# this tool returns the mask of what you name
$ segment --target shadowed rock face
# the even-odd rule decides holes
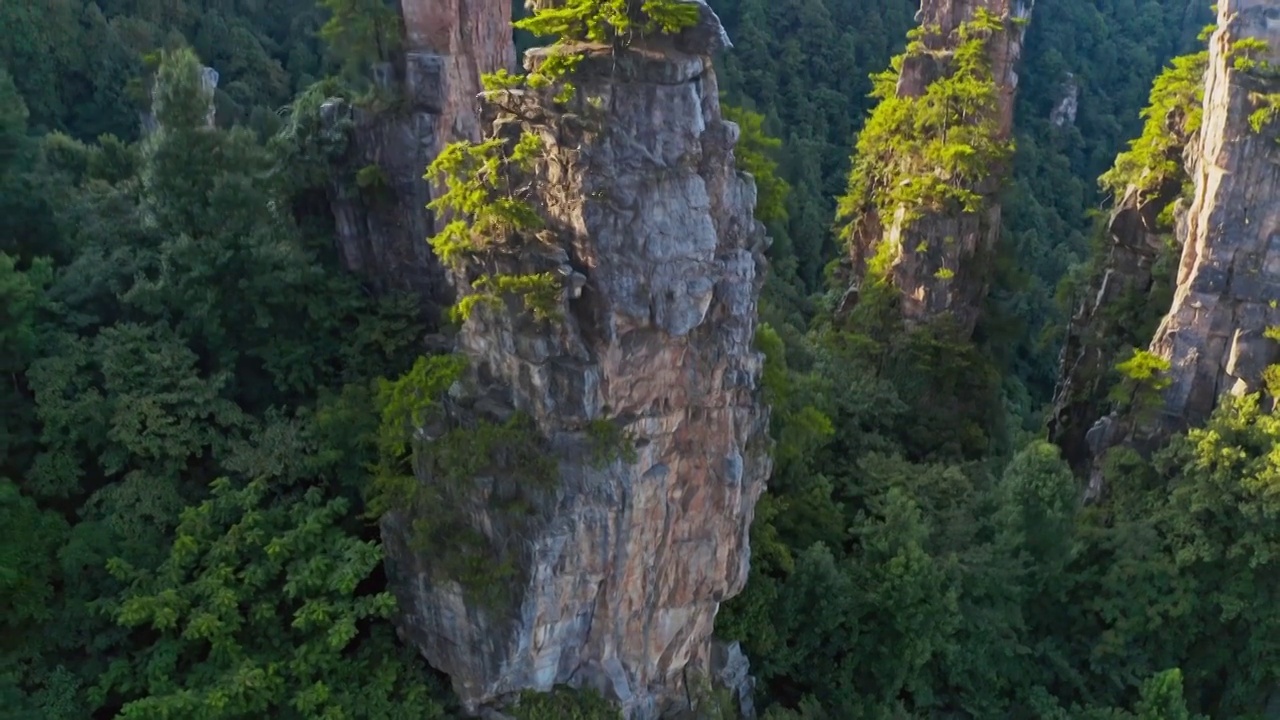
[[[409,291],[419,296],[427,307],[448,306],[453,295],[426,239],[437,232],[433,215],[425,207],[432,197],[430,185],[423,180],[423,172],[444,146],[453,141],[479,138],[476,95],[481,91],[480,75],[514,65],[510,0],[402,0],[406,45],[403,67],[380,67],[375,74],[384,88],[404,96],[397,111],[368,112],[337,101],[327,111],[334,121],[347,118],[354,126],[346,165],[351,174],[366,167],[378,167],[387,184],[372,191],[336,181],[330,187],[330,202],[335,218],[340,253],[347,268],[365,278],[376,289]]]
[[[864,216],[854,231],[851,251],[854,273],[861,275],[879,243],[890,242],[896,250],[891,272],[894,285],[898,288],[903,316],[910,322],[924,322],[944,316],[952,318],[966,334],[973,331],[988,287],[990,260],[1000,233],[1001,207],[995,199],[1008,168],[995,168],[986,181],[971,189],[988,199],[976,212],[950,211],[926,212],[924,216],[905,224],[902,208],[894,217],[878,217],[874,211]],[[1021,52],[1024,29],[1015,19],[1029,19],[1034,0],[925,0],[916,18],[929,30],[921,39],[927,51],[905,57],[897,88],[899,97],[922,96],[930,84],[940,79],[943,69],[937,58],[947,55],[960,42],[956,32],[961,24],[972,19],[980,8],[1006,20],[1005,30],[989,40],[993,77],[999,94],[997,128],[999,139],[1008,140],[1011,131],[1014,96],[1017,84],[1016,64]]]
[[[518,547],[511,602],[498,607],[481,604],[442,574],[431,552],[414,552],[409,517],[393,513],[383,522],[389,569],[405,616],[401,627],[435,667],[447,672],[466,707],[474,713],[527,689],[547,690],[560,683],[595,688],[621,703],[628,718],[648,719],[687,710],[689,686],[710,675],[744,683],[741,653],[713,647],[711,636],[718,605],[741,590],[748,576],[748,528],[769,471],[767,420],[759,385],[762,359],[752,346],[767,238],[753,215],[756,191],[750,177],[735,171],[736,126],[722,119],[709,55],[714,32],[696,53],[696,35],[587,57],[573,78],[577,91],[566,113],[544,94],[516,90],[492,94],[485,135],[540,134],[546,151],[530,191],[548,226],[523,253],[501,260],[503,273],[554,271],[566,280],[559,321],[535,322],[513,298],[504,309],[481,307],[461,331],[458,349],[471,360],[469,375],[456,389],[455,415],[500,417],[517,409],[532,417],[558,467],[553,488],[533,500],[536,518],[514,522],[484,501],[486,489],[502,479],[479,479],[475,502],[461,509],[493,547]],[[590,426],[609,420],[631,437],[634,454],[593,462]]]
[[[1157,283],[1156,266],[1164,249],[1168,231],[1159,226],[1158,214],[1179,194],[1179,178],[1152,192],[1144,194],[1132,186],[1113,211],[1107,225],[1108,253],[1102,273],[1071,319],[1060,357],[1060,376],[1054,399],[1054,413],[1049,423],[1049,436],[1063,451],[1064,456],[1078,472],[1087,468],[1094,454],[1088,443],[1088,431],[1109,408],[1104,382],[1122,353],[1146,342],[1130,313],[1124,313],[1124,306],[1139,307],[1150,298]]]
[[[1174,300],[1151,345],[1151,351],[1171,361],[1171,385],[1165,393],[1165,409],[1156,429],[1161,434],[1204,422],[1224,393],[1244,393],[1258,390],[1263,369],[1278,359],[1276,344],[1262,335],[1269,326],[1280,325],[1280,188],[1280,146],[1275,125],[1255,132],[1248,122],[1257,105],[1254,96],[1280,92],[1280,80],[1236,69],[1229,51],[1232,44],[1243,38],[1257,38],[1270,42],[1272,63],[1280,64],[1280,8],[1271,0],[1224,0],[1219,3],[1218,29],[1212,37],[1205,93],[1203,125],[1189,165],[1196,188],[1181,236],[1183,248]]]

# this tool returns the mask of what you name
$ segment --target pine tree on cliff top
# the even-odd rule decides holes
[[[539,36],[556,36],[563,42],[588,42],[626,45],[636,37],[661,33],[673,33],[696,23],[700,13],[698,4],[681,0],[569,0],[562,5],[536,9],[532,17],[515,22],[515,26]]]
[[[520,180],[532,170],[542,153],[542,139],[532,132],[525,132],[517,143],[497,138],[478,143],[464,141],[449,145],[427,169],[426,179],[442,179],[444,190],[428,207],[451,219],[430,241],[434,251],[444,264],[459,272],[467,265],[510,249],[521,233],[541,228],[541,217],[527,199],[527,184]],[[566,79],[585,55],[577,46],[586,43],[608,44],[617,49],[629,45],[636,38],[654,34],[673,33],[699,22],[700,5],[679,0],[569,0],[561,5],[537,8],[531,17],[515,22],[515,27],[540,36],[557,37],[537,69],[523,78],[501,70],[483,77],[485,89],[492,93],[524,87],[535,90],[558,86],[552,101],[560,106],[571,101],[576,88]],[[505,296],[518,295],[536,319],[554,319],[560,288],[558,279],[549,272],[515,275],[481,273],[473,281],[454,309],[454,320],[465,321],[479,305],[498,307]]]

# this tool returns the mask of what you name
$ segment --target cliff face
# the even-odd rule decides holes
[[[1233,0],[1219,4],[1219,20],[1206,57],[1175,64],[1163,98],[1152,93],[1153,107],[1168,108],[1168,116],[1148,119],[1161,125],[1143,136],[1168,139],[1157,162],[1178,166],[1178,171],[1142,188],[1131,185],[1114,210],[1107,232],[1112,245],[1095,281],[1094,294],[1083,303],[1071,323],[1062,356],[1062,373],[1049,434],[1078,469],[1090,468],[1089,498],[1103,491],[1102,457],[1109,448],[1122,444],[1147,453],[1163,444],[1170,434],[1205,421],[1223,394],[1258,391],[1264,369],[1277,360],[1276,345],[1263,334],[1280,322],[1280,164],[1275,125],[1253,128],[1249,120],[1265,97],[1280,90],[1280,79],[1263,63],[1278,63],[1280,53],[1252,49],[1247,56],[1237,50],[1237,43],[1252,37],[1280,49],[1280,10],[1261,0]],[[1104,379],[1128,348],[1148,346],[1151,353],[1169,362],[1166,387],[1153,408],[1121,407],[1106,415],[1110,402],[1103,396]],[[1175,268],[1156,272],[1163,243],[1170,242],[1182,255]],[[1165,276],[1173,288],[1171,301],[1152,290]],[[1204,97],[1195,106],[1174,95],[1196,90]],[[1143,328],[1150,314],[1162,319],[1154,330]],[[1242,57],[1259,65],[1249,68],[1237,63]],[[1138,182],[1155,177],[1148,167]]]
[[[1205,421],[1223,394],[1258,391],[1263,370],[1278,359],[1276,342],[1263,337],[1266,328],[1280,324],[1280,176],[1280,134],[1274,124],[1255,130],[1249,123],[1261,97],[1280,92],[1280,80],[1268,69],[1238,70],[1233,45],[1248,38],[1266,41],[1271,49],[1253,58],[1280,66],[1280,11],[1271,0],[1224,0],[1219,3],[1218,28],[1212,38],[1205,90],[1203,125],[1189,165],[1195,188],[1181,233],[1183,249],[1173,302],[1151,344],[1152,352],[1170,361],[1170,385],[1164,394],[1164,407],[1156,430],[1166,433]]]
[[[854,273],[861,278],[884,242],[893,247],[889,275],[898,292],[904,317],[910,322],[923,322],[944,316],[952,317],[966,335],[974,328],[987,290],[989,260],[1000,235],[1001,209],[996,197],[1009,168],[999,161],[980,179],[940,178],[942,182],[960,185],[981,199],[968,209],[949,205],[924,208],[916,218],[902,205],[894,212],[884,212],[884,208],[863,212],[852,230],[851,249]],[[992,143],[1007,142],[1011,133],[1014,96],[1017,84],[1016,64],[1022,49],[1024,25],[1032,10],[1032,0],[925,0],[917,16],[924,29],[919,50],[909,50],[903,60],[896,91],[899,98],[923,97],[932,83],[947,79],[956,48],[961,44],[960,25],[974,20],[982,9],[1003,20],[1001,28],[990,35],[986,45],[996,97],[991,116],[980,118]],[[973,124],[973,117],[962,121]]]
[[[519,251],[498,261],[502,273],[552,272],[564,281],[557,319],[537,321],[513,298],[500,307],[479,306],[457,340],[471,367],[451,395],[450,423],[527,413],[546,442],[540,456],[554,460],[554,477],[546,490],[525,489],[519,517],[496,507],[493,498],[509,480],[499,473],[474,481],[459,509],[468,527],[511,564],[501,603],[482,603],[446,574],[436,553],[415,551],[412,515],[394,512],[383,521],[389,570],[404,613],[403,630],[435,666],[450,675],[456,691],[472,712],[527,689],[547,690],[557,684],[594,687],[622,704],[628,718],[653,718],[687,709],[701,681],[744,682],[740,653],[712,646],[711,634],[719,603],[739,592],[747,579],[749,525],[769,471],[767,423],[759,386],[762,359],[752,346],[767,238],[754,216],[755,184],[733,168],[737,126],[722,119],[709,56],[720,27],[708,11],[702,27],[665,43],[646,42],[616,54],[592,49],[571,79],[577,89],[567,108],[552,102],[548,91],[508,90],[488,95],[486,138],[536,133],[545,149],[526,191],[547,225]],[[602,434],[621,441],[622,450],[599,453]],[[465,288],[479,267],[460,269],[454,281]]]
[[[330,116],[344,115],[354,126],[346,167],[350,176],[366,169],[364,188],[347,180],[330,184],[330,201],[335,217],[340,252],[346,266],[380,290],[394,289],[414,292],[429,306],[447,306],[452,296],[444,274],[425,240],[437,230],[433,216],[425,207],[432,197],[430,187],[423,179],[423,170],[450,141],[479,138],[476,98],[482,74],[515,65],[509,0],[402,0],[406,42],[403,66],[378,67],[377,78],[384,91],[403,97],[396,110],[367,110],[343,105],[329,109]]]
[[[1049,436],[1063,451],[1064,456],[1078,471],[1086,468],[1097,449],[1090,447],[1088,432],[1108,409],[1105,388],[1109,373],[1126,349],[1144,344],[1147,340],[1133,310],[1144,306],[1157,295],[1161,279],[1156,267],[1166,250],[1169,234],[1159,215],[1177,197],[1178,185],[1175,181],[1150,194],[1131,187],[1113,211],[1107,223],[1106,237],[1109,242],[1106,258],[1088,296],[1081,302],[1071,319],[1060,357],[1060,378],[1054,397],[1054,413],[1049,422]]]

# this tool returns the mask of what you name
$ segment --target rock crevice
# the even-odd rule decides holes
[[[1169,381],[1156,431],[1162,434],[1181,430],[1206,420],[1222,395],[1255,392],[1261,388],[1262,371],[1280,357],[1275,342],[1264,337],[1267,328],[1280,324],[1280,134],[1274,124],[1256,129],[1249,124],[1260,98],[1280,92],[1280,80],[1272,66],[1280,68],[1280,8],[1265,0],[1225,0],[1219,3],[1219,25],[1211,40],[1204,101],[1204,122],[1189,165],[1195,188],[1180,235],[1183,248],[1173,303],[1151,343],[1151,351],[1170,362]],[[1234,46],[1243,39],[1263,40],[1271,50],[1253,59],[1262,64],[1252,71],[1237,67]]]
[[[1266,337],[1267,329],[1280,324],[1280,134],[1274,124],[1253,127],[1250,119],[1264,98],[1280,91],[1280,8],[1265,0],[1225,0],[1219,4],[1218,26],[1209,43],[1198,129],[1170,146],[1182,148],[1181,171],[1153,189],[1130,187],[1113,212],[1108,232],[1112,243],[1092,298],[1086,300],[1072,321],[1063,353],[1063,370],[1049,432],[1075,466],[1091,475],[1087,497],[1096,497],[1104,490],[1103,459],[1108,449],[1122,444],[1146,455],[1164,444],[1171,434],[1204,423],[1225,394],[1242,394],[1262,390],[1263,371],[1280,357],[1276,343]],[[1159,379],[1165,385],[1153,407],[1117,407],[1100,419],[1110,404],[1100,389],[1125,347],[1143,347],[1169,366]],[[1169,237],[1180,257],[1173,268],[1153,274],[1164,238]],[[1267,50],[1251,49],[1247,57],[1254,65],[1240,63],[1239,42],[1262,39]],[[1162,320],[1142,338],[1135,317],[1153,312]],[[1160,281],[1172,284],[1171,297],[1160,306],[1151,288]],[[1156,217],[1165,207],[1174,210],[1161,222]]]

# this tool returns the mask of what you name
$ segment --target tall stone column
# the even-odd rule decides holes
[[[1255,130],[1249,120],[1266,96],[1280,93],[1280,5],[1273,0],[1222,0],[1219,4],[1218,29],[1211,38],[1202,127],[1190,157],[1189,170],[1196,189],[1179,233],[1183,248],[1174,300],[1151,344],[1152,352],[1170,361],[1170,380],[1157,430],[1161,434],[1204,422],[1225,393],[1240,394],[1259,390],[1263,369],[1280,359],[1280,345],[1263,335],[1269,327],[1280,325],[1280,127],[1275,122]],[[1238,65],[1235,44],[1244,39],[1265,40],[1270,49],[1251,58],[1258,63],[1250,70]]]
[[[983,180],[964,183],[967,190],[982,198],[977,208],[966,210],[958,207],[896,208],[896,212],[884,212],[884,208],[860,208],[852,219],[850,252],[855,280],[853,289],[846,295],[845,308],[857,300],[871,260],[890,246],[888,274],[899,295],[902,314],[909,323],[924,323],[944,316],[954,321],[965,336],[974,330],[988,288],[991,260],[1000,233],[1001,207],[996,197],[1011,168],[994,165]],[[1016,64],[1021,53],[1025,23],[1030,17],[1033,0],[924,0],[917,16],[924,32],[903,58],[896,91],[899,98],[922,97],[931,85],[952,73],[952,58],[961,41],[959,29],[982,9],[1003,20],[1003,27],[987,40],[991,74],[997,94],[993,118],[966,118],[960,122],[994,121],[993,140],[1007,141],[1011,135],[1014,98],[1017,84]],[[884,162],[903,164],[901,157]]]
[[[748,574],[748,526],[770,470],[768,424],[760,383],[762,358],[752,345],[768,240],[754,216],[755,183],[734,168],[738,127],[722,118],[711,57],[721,27],[708,8],[701,26],[678,37],[639,42],[627,50],[592,49],[571,77],[576,91],[566,106],[552,100],[553,91],[512,90],[493,94],[485,129],[503,138],[537,134],[544,149],[526,189],[546,228],[517,240],[501,261],[503,274],[553,273],[565,282],[552,320],[535,319],[516,298],[496,307],[481,304],[460,332],[459,349],[471,367],[446,400],[443,426],[468,427],[524,414],[544,443],[536,454],[554,466],[550,479],[521,480],[521,466],[491,467],[455,488],[456,503],[424,509],[474,544],[477,570],[493,570],[480,587],[446,568],[448,548],[414,544],[423,515],[390,513],[383,525],[390,574],[404,614],[403,630],[435,667],[449,674],[460,698],[473,713],[500,704],[527,689],[545,691],[559,684],[594,688],[621,705],[628,719],[646,720],[687,709],[704,681],[743,682],[740,658],[713,646],[712,633],[719,604],[742,590]],[[459,285],[492,267],[459,269]],[[420,483],[447,482],[426,468]],[[528,63],[542,63],[544,52],[533,51]]]

